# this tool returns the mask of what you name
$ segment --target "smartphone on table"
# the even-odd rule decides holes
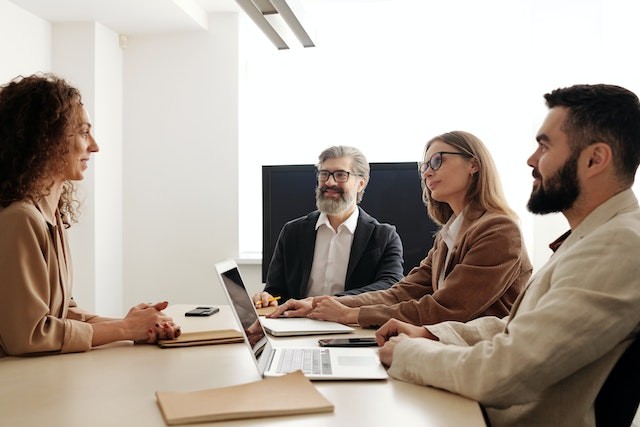
[[[323,347],[364,347],[377,346],[376,338],[371,337],[363,337],[359,338],[345,338],[323,339],[318,340],[319,345]]]
[[[219,312],[219,308],[218,307],[206,306],[199,306],[194,309],[190,310],[185,313],[185,316],[209,316],[218,312]]]

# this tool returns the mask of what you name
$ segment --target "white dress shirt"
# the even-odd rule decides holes
[[[359,209],[356,208],[352,214],[339,226],[337,232],[332,227],[326,214],[321,213],[316,224],[316,237],[313,261],[309,279],[307,296],[333,295],[344,290],[352,242],[359,215]]]
[[[441,270],[438,280],[438,289],[442,289],[444,286],[445,273],[450,257],[451,252],[460,230],[464,218],[463,213],[456,217],[454,213],[449,219],[445,225],[442,228],[440,232],[447,247],[447,253],[444,266]]]

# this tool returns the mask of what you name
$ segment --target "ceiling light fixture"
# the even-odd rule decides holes
[[[296,2],[296,0],[236,0],[236,2],[249,17],[276,47],[280,50],[289,49],[289,44],[285,41],[286,35],[281,27],[286,26],[286,29],[294,34],[303,47],[314,47],[315,45],[310,36],[308,31],[304,28],[301,22],[301,7]],[[285,25],[279,25],[278,20],[283,21]]]

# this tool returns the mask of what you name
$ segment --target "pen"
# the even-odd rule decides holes
[[[271,297],[267,300],[268,302],[277,301],[281,299],[281,296],[274,296],[276,297]],[[256,307],[260,308],[262,305],[262,301],[260,300],[255,302]]]

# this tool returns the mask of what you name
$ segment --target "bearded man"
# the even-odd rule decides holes
[[[403,253],[401,240],[393,225],[380,223],[358,206],[369,180],[370,167],[366,158],[358,148],[347,146],[333,146],[326,149],[319,155],[317,169],[316,205],[318,209],[302,217],[287,222],[281,231],[268,269],[265,290],[252,296],[257,308],[282,303],[291,298],[298,299],[322,295],[352,295],[368,291],[386,289],[403,278]],[[274,296],[280,297],[279,302]]]

